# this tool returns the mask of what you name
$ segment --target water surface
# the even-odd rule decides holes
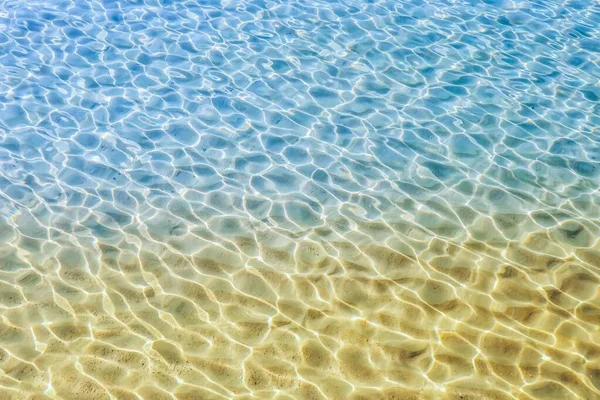
[[[259,1],[120,1],[2,0],[0,8],[0,399],[600,399],[600,10],[596,1]]]

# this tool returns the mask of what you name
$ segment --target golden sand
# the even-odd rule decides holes
[[[342,234],[326,228],[296,235],[259,229],[213,243],[199,234],[175,237],[162,243],[157,241],[98,244],[89,247],[42,241],[38,253],[9,246],[2,248],[2,282],[0,286],[0,399],[181,399],[600,399],[600,249],[596,224],[574,221],[523,235],[517,240],[449,241],[416,226],[368,223]]]

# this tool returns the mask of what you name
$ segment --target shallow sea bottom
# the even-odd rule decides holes
[[[460,242],[443,238],[426,228],[405,222],[354,222],[354,228],[339,232],[340,223],[297,234],[264,227],[235,231],[219,240],[208,231],[163,238],[136,242],[123,234],[88,246],[40,240],[40,252],[7,246],[2,247],[2,266],[0,339],[1,397],[5,399],[48,398],[81,399],[223,399],[227,398],[372,399],[591,399],[600,397],[600,344],[599,335],[600,314],[598,228],[588,220],[569,220],[550,228],[521,233],[520,239],[488,242],[470,238]],[[511,222],[519,216],[507,215],[498,218]]]

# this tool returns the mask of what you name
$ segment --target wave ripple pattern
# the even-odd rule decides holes
[[[597,1],[423,0],[340,1],[1,0],[0,9],[0,395],[4,399],[457,399],[600,399],[600,6]]]

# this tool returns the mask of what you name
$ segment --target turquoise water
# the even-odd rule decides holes
[[[594,1],[29,1],[0,1],[0,361],[2,398],[120,399],[305,398],[497,398],[600,399],[600,84],[600,5]]]

